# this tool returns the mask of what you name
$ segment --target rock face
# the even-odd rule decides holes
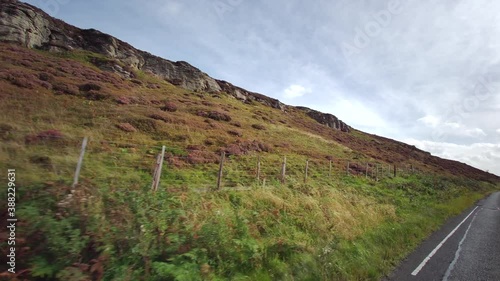
[[[85,50],[104,55],[111,60],[95,62],[97,66],[106,71],[112,71],[126,78],[133,77],[133,70],[141,70],[157,76],[177,86],[194,91],[217,93],[224,92],[244,102],[259,102],[271,107],[285,111],[287,106],[275,99],[237,87],[228,82],[214,79],[197,68],[184,61],[175,62],[155,56],[147,52],[139,50],[129,44],[109,35],[94,29],[83,30],[51,17],[43,11],[31,5],[14,0],[0,0],[0,41],[12,43],[24,46],[28,48],[35,48],[55,52],[74,50]],[[349,133],[349,127],[332,115],[322,113],[308,109],[308,115],[320,123],[332,128]]]
[[[340,131],[349,133],[351,131],[351,127],[346,124],[335,116],[331,114],[324,113],[304,107],[296,107],[301,110],[302,110],[310,117],[315,120],[319,123],[336,130],[340,130]]]
[[[31,48],[37,46],[41,46],[47,39],[50,36],[51,32],[49,28],[49,21],[45,14],[39,12],[33,9],[25,9],[23,4],[13,1],[2,0],[0,9],[0,36],[3,41],[16,43]]]
[[[286,108],[286,106],[278,100],[266,96],[261,94],[248,91],[239,87],[235,86],[228,82],[221,80],[216,80],[222,91],[226,93],[231,95],[240,100],[248,103],[253,101],[262,103],[268,106],[279,109],[284,111]]]

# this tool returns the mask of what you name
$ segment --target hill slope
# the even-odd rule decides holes
[[[284,114],[273,112],[278,115],[288,115],[292,112],[298,114],[292,119],[305,119],[312,118],[321,124],[345,132],[350,132],[351,128],[333,115],[321,113],[307,108],[286,106],[279,101],[266,96],[248,91],[221,80],[214,79],[186,62],[173,62],[136,49],[130,45],[116,38],[93,29],[83,30],[51,17],[41,10],[28,4],[13,0],[2,0],[0,28],[1,32],[1,41],[13,43],[27,47],[59,53],[74,50],[82,50],[92,52],[103,56],[85,57],[87,53],[80,53],[82,58],[102,70],[110,71],[125,79],[132,78],[137,75],[137,71],[152,75],[171,84],[196,93],[200,92],[217,94],[228,94],[245,103],[258,102],[273,108],[280,109]],[[338,134],[337,141],[369,157],[392,163],[405,161],[409,163],[413,160],[426,163],[436,169],[449,171],[453,174],[485,179],[491,176],[479,170],[464,166],[459,163],[438,159],[410,146],[387,139],[359,133],[368,137],[363,142],[355,141],[359,138]],[[326,130],[318,125],[309,130],[322,135]],[[309,124],[302,122],[299,127],[311,128]],[[372,153],[373,148],[378,151]],[[308,116],[303,116],[302,111]]]
[[[0,98],[0,166],[1,170],[16,169],[18,190],[18,258],[17,271],[20,278],[38,278],[68,280],[293,280],[342,280],[377,279],[447,217],[460,211],[485,193],[497,187],[498,177],[458,162],[438,158],[409,145],[357,131],[331,115],[304,108],[288,106],[276,100],[212,78],[184,62],[171,62],[138,50],[117,39],[94,30],[82,30],[52,18],[35,7],[15,1],[3,0],[0,7]],[[162,146],[166,146],[165,162],[159,192],[150,192],[153,169]],[[79,183],[73,191],[71,185],[83,137],[89,137]],[[223,192],[210,192],[216,185],[222,151],[226,154],[221,185],[231,189]],[[284,155],[286,159],[286,179],[281,178]]]

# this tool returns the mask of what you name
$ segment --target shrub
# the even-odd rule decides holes
[[[235,155],[239,156],[245,154],[249,152],[271,152],[271,147],[268,145],[255,140],[251,142],[236,142],[238,143],[228,145],[224,150],[228,155]]]
[[[53,84],[53,90],[56,94],[60,94],[75,95],[75,96],[79,94],[78,88],[75,86],[71,84],[67,84],[59,82]]]
[[[228,156],[232,156],[232,155],[236,156],[240,156],[244,154],[245,154],[245,152],[239,145],[235,144],[232,144],[230,145],[224,149],[224,150],[227,155]]]
[[[171,102],[166,102],[161,108],[161,110],[169,112],[176,112],[178,109],[177,105],[175,103]]]
[[[117,124],[116,127],[123,131],[128,132],[137,132],[137,129],[129,123],[119,123],[121,124]]]
[[[187,135],[176,135],[172,137],[172,141],[177,142],[185,142],[189,140],[189,136]]]
[[[137,119],[133,119],[125,120],[129,123],[142,132],[149,133],[154,133],[158,136],[159,136],[158,131],[158,124],[156,121],[149,118],[135,118]]]
[[[135,84],[138,85],[143,85],[142,81],[135,79],[131,79],[130,81]]]
[[[186,161],[190,164],[207,164],[218,163],[219,159],[219,156],[214,153],[209,151],[199,150],[193,150],[189,152],[189,153]]]
[[[128,97],[122,96],[115,99],[115,100],[118,104],[127,105],[133,104],[146,105],[150,105],[150,103],[146,98],[142,97]]]
[[[8,124],[6,124],[0,123],[0,140],[9,140],[13,139],[13,135],[14,127]]]
[[[169,117],[165,115],[161,114],[152,114],[148,116],[153,119],[162,121],[168,123],[173,123],[173,120]]]
[[[22,77],[16,77],[18,78],[13,78],[10,82],[14,85],[22,88],[33,89],[35,86],[35,84],[31,81],[26,78]]]
[[[29,158],[31,163],[39,165],[44,168],[48,169],[52,169],[53,167],[52,161],[50,157],[46,156],[33,156]]]
[[[90,100],[97,101],[103,100],[109,97],[109,94],[102,93],[94,90],[87,91],[84,95],[85,98]]]
[[[54,80],[54,76],[51,75],[51,74],[44,72],[40,72],[38,76],[39,80],[49,82]]]
[[[50,90],[52,89],[52,84],[48,82],[44,81],[41,81],[40,84],[42,87],[47,89]]]
[[[161,87],[160,85],[153,83],[149,83],[146,87],[150,89],[160,89]]]
[[[253,124],[252,127],[253,128],[257,130],[266,130],[265,126],[260,124]]]
[[[88,83],[79,86],[79,90],[84,92],[95,91],[100,91],[102,88],[103,87],[99,85],[94,83]]]
[[[35,75],[29,74],[21,71],[9,70],[4,72],[0,72],[0,79],[3,79],[8,81],[12,84],[19,87],[23,88],[32,89],[36,86],[36,82],[40,82]]]
[[[64,136],[60,131],[56,130],[46,130],[48,131],[43,131],[37,134],[33,135],[29,135],[25,137],[25,143],[28,144],[36,144],[42,141],[54,141],[61,140],[65,137]]]
[[[239,137],[242,137],[243,135],[243,133],[239,131],[234,130],[230,130],[229,132],[228,130],[228,134]]]
[[[132,103],[131,99],[128,97],[119,97],[114,100],[119,104],[124,105],[128,105]]]
[[[232,120],[230,116],[227,114],[222,112],[216,111],[207,111],[209,112],[203,111],[198,111],[197,115],[203,117],[209,118],[213,120],[220,121],[230,122]]]

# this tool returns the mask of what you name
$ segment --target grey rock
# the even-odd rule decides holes
[[[309,108],[303,107],[296,107],[299,109],[303,111],[310,117],[315,120],[319,123],[336,130],[340,130],[340,131],[349,133],[351,131],[351,127],[349,126],[345,123],[332,114],[324,113]]]

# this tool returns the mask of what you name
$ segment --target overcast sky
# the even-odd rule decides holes
[[[317,0],[313,1],[281,0],[268,1],[260,0],[109,0],[105,1],[89,0],[25,1],[35,5],[57,17],[81,28],[94,28],[117,37],[139,48],[168,59],[187,61],[215,78],[226,80],[238,86],[276,98],[287,104],[306,106],[336,115],[354,128],[413,144],[438,156],[458,160],[500,175],[500,62],[500,2],[491,0],[470,0],[464,1],[394,0],[378,1],[356,0]]]

